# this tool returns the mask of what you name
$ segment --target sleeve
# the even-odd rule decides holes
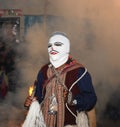
[[[35,95],[33,96],[37,97],[37,98],[40,104],[42,100],[42,88],[43,78],[44,80],[42,72],[40,70],[37,76],[37,80],[35,85],[36,85]]]
[[[78,111],[88,111],[92,109],[95,105],[97,100],[97,98],[92,82],[91,76],[88,71],[81,80],[77,83],[80,93],[75,96],[74,98],[77,102],[76,107]],[[86,68],[82,68],[79,70],[78,77],[79,77],[84,73],[85,69]]]

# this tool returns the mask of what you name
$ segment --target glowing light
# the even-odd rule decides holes
[[[34,85],[31,85],[29,88],[29,96],[32,96],[34,89]]]

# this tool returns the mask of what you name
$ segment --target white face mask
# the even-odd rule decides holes
[[[48,48],[49,58],[51,63],[55,68],[59,67],[65,63],[66,62],[67,62],[69,54],[70,48],[70,42],[68,38],[63,35],[59,34],[55,34],[57,35],[53,35],[49,40],[48,44]]]

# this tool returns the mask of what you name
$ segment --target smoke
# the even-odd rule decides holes
[[[57,8],[56,12],[60,15],[64,17],[65,21],[64,23],[60,23],[61,29],[66,32],[69,36],[71,40],[71,54],[74,56],[88,68],[92,75],[94,85],[95,85],[97,96],[98,94],[98,99],[97,108],[100,115],[102,114],[106,107],[106,105],[110,100],[112,94],[116,92],[119,86],[120,81],[119,77],[120,73],[120,69],[119,51],[120,45],[119,41],[120,39],[119,35],[120,31],[120,27],[119,23],[120,21],[120,17],[118,13],[120,11],[119,8],[120,2],[118,1],[98,1],[94,0],[90,1],[86,0],[84,1],[80,1],[76,0],[76,1],[71,0],[71,1],[67,0],[65,1],[51,1],[52,6]],[[48,13],[49,11],[49,5],[48,7]],[[102,92],[102,97],[101,95]]]
[[[41,66],[46,63],[47,60],[48,62],[47,49],[47,45],[46,41],[47,41],[45,34],[39,29],[41,29],[39,25],[40,24],[37,24],[35,25],[29,29],[28,34],[26,36],[26,41],[24,45],[24,49],[23,53],[24,57],[23,57],[21,62],[18,62],[17,66],[18,66],[19,69],[20,67],[21,74],[23,81],[27,81],[27,84],[30,85],[30,83],[34,83],[34,81],[36,78],[36,76]]]
[[[114,103],[117,103],[113,101],[116,97],[111,100],[111,96],[116,92],[120,92],[118,90],[120,82],[120,61],[119,57],[120,51],[119,52],[120,44],[119,42],[120,38],[119,34],[120,32],[120,17],[118,12],[120,11],[120,4],[119,0],[100,0],[98,1],[94,0],[88,1],[90,0],[79,1],[81,0],[59,0],[61,1],[51,0],[42,1],[36,0],[32,1],[32,0],[27,1],[21,0],[22,1],[15,0],[15,5],[11,4],[11,1],[5,1],[0,7],[21,8],[25,14],[42,14],[59,16],[64,20],[55,22],[53,19],[52,23],[53,29],[49,30],[50,24],[47,24],[44,31],[44,26],[42,27],[36,24],[30,28],[27,34],[25,43],[20,44],[22,55],[22,59],[17,61],[17,67],[20,71],[21,79],[19,80],[21,85],[19,85],[18,90],[19,92],[15,94],[18,97],[16,101],[20,98],[21,102],[15,102],[22,106],[24,100],[27,95],[27,89],[29,85],[33,83],[40,67],[48,61],[47,48],[47,43],[48,37],[50,33],[58,30],[63,31],[67,33],[71,41],[71,54],[79,61],[87,67],[92,76],[94,86],[98,97],[98,101],[96,106],[98,115],[98,121],[99,121],[105,109],[107,104],[110,100]],[[10,100],[11,96],[8,96],[8,100]],[[19,107],[18,109],[17,116],[19,113]],[[4,107],[7,108],[7,106]]]

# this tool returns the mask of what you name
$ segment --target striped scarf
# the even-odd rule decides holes
[[[63,91],[66,89],[64,84],[66,75],[67,72],[71,70],[80,66],[82,66],[78,64],[79,63],[76,63],[76,62],[72,64],[68,66],[68,65],[64,67],[60,70],[58,71],[57,69],[58,75],[59,76],[56,76],[55,71],[53,68],[54,67],[49,67],[47,71],[48,81],[46,85],[45,86],[45,95],[42,108],[43,113],[45,122],[47,127],[64,127],[64,121],[65,109],[65,105],[64,100]],[[56,115],[50,114],[48,113],[49,109],[49,105],[51,104],[51,99],[49,99],[53,96],[51,95],[55,95],[57,100],[57,113]],[[62,83],[60,82],[61,80],[62,82]]]

